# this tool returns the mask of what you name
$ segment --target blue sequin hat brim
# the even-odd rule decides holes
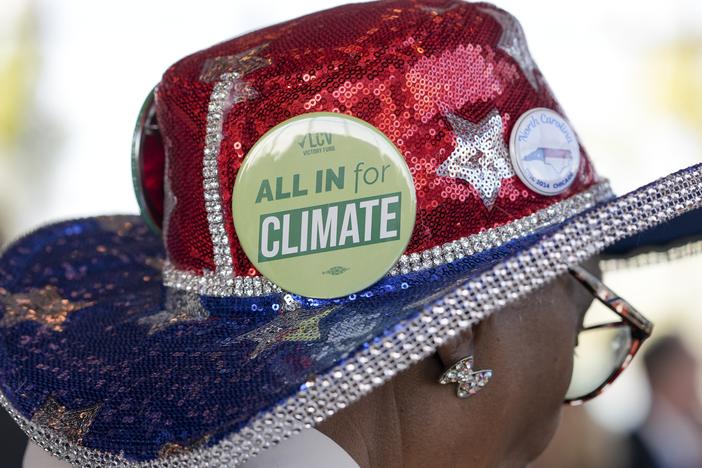
[[[565,272],[567,267],[604,251],[631,254],[627,241],[641,250],[649,235],[661,245],[660,231],[679,232],[687,243],[699,240],[702,233],[702,165],[697,165],[659,180],[622,197],[602,202],[579,214],[481,252],[418,271],[388,276],[360,293],[335,300],[320,300],[279,293],[250,297],[214,297],[163,286],[162,271],[165,256],[161,240],[136,216],[97,217],[58,223],[37,230],[8,247],[0,260],[0,402],[38,445],[77,465],[144,464],[151,466],[234,465],[303,428],[317,424],[428,355],[450,337]]]

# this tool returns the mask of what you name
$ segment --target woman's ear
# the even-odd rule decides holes
[[[444,367],[447,368],[451,366],[460,360],[466,357],[474,354],[474,335],[472,327],[462,331],[456,336],[446,343],[437,349],[437,354]]]

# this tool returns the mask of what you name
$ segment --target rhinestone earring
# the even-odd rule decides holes
[[[451,366],[444,372],[439,381],[440,384],[447,384],[454,383],[458,384],[457,389],[457,397],[462,398],[466,398],[475,394],[487,385],[493,374],[493,371],[489,369],[473,371],[473,356],[467,356]]]

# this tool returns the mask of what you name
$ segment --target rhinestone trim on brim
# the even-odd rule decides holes
[[[493,312],[541,287],[566,271],[568,265],[580,263],[618,241],[702,206],[702,165],[698,165],[667,177],[567,221],[556,231],[525,251],[499,263],[437,302],[427,305],[421,313],[398,331],[388,334],[349,358],[343,363],[304,384],[299,392],[278,405],[256,416],[242,430],[225,438],[215,445],[165,459],[146,462],[130,462],[120,456],[72,444],[52,430],[39,427],[14,410],[4,395],[0,395],[0,402],[34,442],[59,458],[80,466],[200,467],[210,466],[233,466],[307,427],[314,426],[389,380],[397,373],[434,352],[436,348],[463,329],[474,325]]]

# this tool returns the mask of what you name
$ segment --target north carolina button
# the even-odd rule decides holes
[[[565,119],[551,109],[543,108],[533,108],[520,116],[513,128],[510,139],[510,154],[515,172],[525,185],[536,192],[545,195],[556,195],[565,191],[575,180],[580,163],[580,148],[575,134]]]
[[[237,175],[233,193],[233,215],[236,232],[244,251],[259,272],[285,290],[308,297],[333,298],[356,292],[376,282],[392,267],[405,250],[413,230],[416,211],[416,197],[411,174],[400,152],[384,134],[366,122],[343,114],[320,112],[301,115],[281,123],[263,135],[249,151]]]

